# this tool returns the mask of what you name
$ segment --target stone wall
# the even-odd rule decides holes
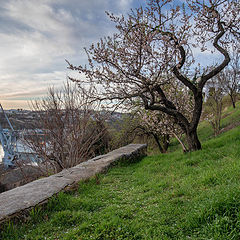
[[[144,144],[131,144],[108,153],[89,160],[69,169],[66,169],[57,174],[44,178],[34,181],[23,186],[18,187],[0,194],[0,225],[5,222],[12,218],[21,218],[28,214],[28,211],[34,207],[34,206],[43,204],[47,202],[49,198],[61,191],[69,190],[70,189],[77,185],[79,181],[85,180],[90,178],[96,175],[96,174],[105,172],[109,167],[115,165],[120,161],[124,161],[133,162],[142,157],[146,155],[146,150],[147,146]]]

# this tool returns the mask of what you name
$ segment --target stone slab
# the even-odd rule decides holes
[[[94,176],[99,173],[106,171],[110,166],[114,164],[118,161],[122,159],[124,160],[134,158],[138,158],[146,155],[146,144],[130,144],[126,146],[115,150],[107,154],[99,156],[89,160],[69,169],[66,169],[57,174],[52,175],[52,176],[40,179],[27,184],[2,193],[0,195],[0,225],[6,221],[11,218],[16,217],[20,217],[23,212],[27,211],[37,205],[41,204],[45,202],[55,194],[66,189],[82,180],[88,179]]]

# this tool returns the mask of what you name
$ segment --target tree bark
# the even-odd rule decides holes
[[[197,129],[193,129],[191,130],[186,132],[186,137],[189,149],[189,151],[193,151],[200,150],[202,149],[201,144],[198,138],[197,131]]]
[[[191,151],[201,150],[202,149],[201,144],[198,137],[197,132],[197,127],[199,123],[202,111],[203,99],[202,89],[200,87],[200,89],[198,88],[197,92],[194,93],[194,100],[195,104],[193,114],[192,120],[189,125],[189,126],[186,127],[186,132],[185,130],[188,146],[188,150]]]
[[[161,153],[166,153],[165,149],[162,147],[158,137],[156,134],[153,134],[153,136],[156,142]]]
[[[233,108],[236,108],[235,101],[233,94],[230,94],[230,96]]]
[[[170,138],[168,134],[166,135],[164,135],[163,138],[163,148],[165,153],[166,153],[169,146],[169,144]]]
[[[190,124],[186,117],[184,117],[181,113],[174,109],[169,109],[161,106],[151,105],[150,106],[146,105],[145,104],[145,109],[156,110],[158,110],[166,113],[174,118],[176,122],[180,127],[186,135],[187,139],[188,146],[188,150],[191,151],[201,150],[202,149],[201,144],[198,138],[197,133],[197,128],[200,118],[202,110],[202,104],[203,100],[202,96],[202,92],[203,91],[199,90],[194,95],[195,101],[195,105],[193,113],[192,122],[191,120]]]

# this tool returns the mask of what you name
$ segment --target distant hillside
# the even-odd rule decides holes
[[[40,114],[43,114],[43,112],[39,112],[23,110],[7,110],[6,113],[12,125],[15,130],[29,129],[36,128],[41,128],[39,120],[40,116]],[[123,114],[118,112],[111,113],[109,112],[102,112],[103,117],[107,116],[106,120],[110,125],[117,121],[121,120]],[[0,112],[0,124],[1,124],[3,128],[9,128],[8,122],[7,121],[2,112]]]

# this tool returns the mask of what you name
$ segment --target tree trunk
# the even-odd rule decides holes
[[[191,151],[201,150],[201,144],[198,138],[197,133],[197,127],[199,123],[201,115],[202,110],[203,98],[202,93],[202,89],[201,87],[195,91],[194,92],[194,98],[195,104],[192,117],[192,121],[189,123],[188,119],[180,112],[176,108],[173,103],[167,100],[163,94],[163,100],[165,100],[165,103],[166,107],[150,105],[146,104],[145,107],[146,110],[150,109],[151,110],[158,110],[167,114],[173,117],[175,121],[183,131],[186,134],[188,146],[188,150]],[[162,91],[158,89],[161,95]]]
[[[236,108],[235,101],[233,94],[230,94],[230,96],[233,108]]]
[[[189,149],[189,151],[193,151],[200,150],[202,149],[201,144],[198,138],[197,131],[197,129],[192,129],[194,130],[187,131],[186,134],[187,141]]]
[[[187,125],[186,128],[186,132],[185,130],[188,146],[188,150],[191,151],[201,150],[202,149],[201,144],[198,138],[197,131],[197,127],[199,123],[201,115],[202,109],[203,100],[202,89],[198,89],[198,90],[194,95],[195,104],[193,114],[192,120],[188,127]]]
[[[169,146],[169,144],[170,138],[168,134],[163,136],[163,142],[162,140],[164,152],[166,153]]]
[[[156,134],[153,134],[153,136],[156,142],[161,153],[166,153],[165,149],[162,148],[164,147],[162,147],[158,137]]]

